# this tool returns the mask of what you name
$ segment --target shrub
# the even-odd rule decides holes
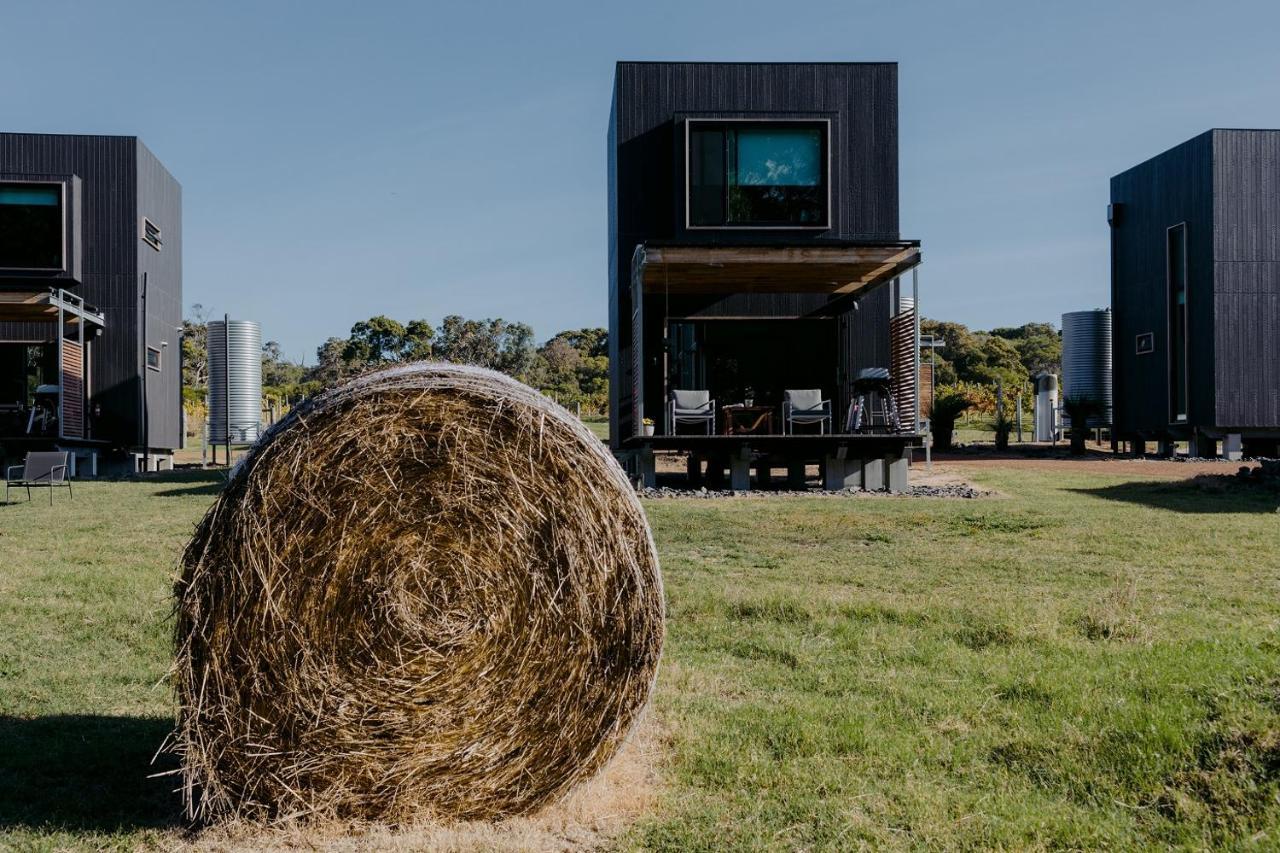
[[[940,389],[934,400],[930,413],[931,430],[934,437],[935,447],[939,450],[949,450],[952,445],[955,423],[960,415],[973,406],[972,398],[964,390],[957,387],[944,390]]]
[[[995,437],[995,446],[997,450],[1003,451],[1008,449],[1010,434],[1016,424],[1003,409],[998,410],[994,423]]]
[[[1070,435],[1070,451],[1072,455],[1084,455],[1086,451],[1086,442],[1089,430],[1088,420],[1103,414],[1103,407],[1100,401],[1090,396],[1067,396],[1063,402],[1063,410],[1071,422]]]

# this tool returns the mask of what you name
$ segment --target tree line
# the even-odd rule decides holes
[[[1003,327],[985,331],[970,330],[966,325],[951,322],[921,319],[921,333],[942,340],[943,348],[935,354],[937,369],[936,382],[941,385],[952,385],[960,382],[984,385],[1002,384],[1012,392],[1043,372],[1060,373],[1062,348],[1060,335],[1051,324],[1034,322],[1015,327]]]
[[[1007,447],[1010,434],[1015,427],[1014,415],[1020,398],[1025,412],[1030,412],[1034,378],[1041,373],[1061,374],[1062,347],[1060,334],[1051,324],[1034,322],[1015,327],[1003,327],[985,331],[971,330],[963,324],[921,319],[921,333],[939,340],[942,346],[923,358],[935,364],[933,401],[925,401],[936,448],[945,450],[951,446],[956,420],[968,410],[992,415],[996,446],[1001,449]]]
[[[286,358],[275,340],[263,343],[262,372],[264,395],[286,406],[353,375],[398,363],[428,359],[481,366],[502,372],[551,396],[567,407],[580,407],[584,414],[600,414],[606,410],[608,393],[607,331],[596,327],[563,331],[537,346],[531,326],[498,318],[478,320],[450,314],[437,327],[422,318],[403,322],[381,315],[354,323],[347,337],[330,337],[317,348],[315,362],[309,366]],[[184,392],[189,403],[197,407],[203,402],[208,380],[207,313],[197,304],[184,324],[182,343]]]
[[[264,343],[262,358],[264,394],[287,405],[350,376],[391,364],[428,359],[479,365],[505,373],[549,395],[569,407],[580,406],[584,413],[599,414],[606,412],[608,392],[608,342],[605,328],[587,328],[562,331],[538,346],[530,325],[500,318],[477,320],[449,314],[436,326],[423,318],[402,322],[381,314],[355,323],[346,337],[330,337],[317,348],[315,362],[307,366],[286,358],[275,340]],[[1031,323],[982,331],[954,322],[921,319],[921,333],[941,341],[941,348],[923,353],[922,360],[935,363],[935,400],[946,396],[949,410],[959,406],[995,415],[997,386],[1009,408],[1020,394],[1029,410],[1031,381],[1040,372],[1061,372],[1061,337],[1051,323]],[[197,304],[184,324],[183,345],[184,392],[193,404],[203,401],[208,375],[206,312]],[[934,411],[935,421],[946,412]]]

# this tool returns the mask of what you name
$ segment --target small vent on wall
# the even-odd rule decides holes
[[[157,251],[161,251],[162,245],[162,236],[161,229],[154,223],[144,216],[142,222],[142,240]]]
[[[1147,332],[1136,335],[1135,344],[1135,351],[1137,355],[1150,354],[1154,352],[1154,333]]]

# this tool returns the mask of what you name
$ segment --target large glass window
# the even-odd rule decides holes
[[[823,122],[692,122],[689,131],[688,195],[689,225],[695,227],[828,227],[827,124]]]
[[[63,219],[61,186],[48,184],[0,183],[0,268],[59,270],[63,268]]]
[[[1187,363],[1187,290],[1186,227],[1184,223],[1167,229],[1167,251],[1169,362],[1169,388],[1171,421],[1186,421],[1188,412]]]
[[[0,347],[0,412],[15,405],[21,408],[28,408],[33,404],[36,388],[44,384],[57,384],[57,348],[51,344],[15,343],[1,342]],[[25,412],[18,414],[20,422],[8,426],[18,428],[14,435],[26,431]],[[0,433],[4,431],[3,415],[0,415]]]

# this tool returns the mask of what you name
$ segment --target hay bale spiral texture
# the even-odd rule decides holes
[[[594,774],[615,754],[648,701],[663,639],[663,599],[657,557],[642,509],[616,461],[584,425],[532,389],[491,371],[453,365],[418,364],[369,374],[307,401],[271,429],[241,462],[185,551],[177,595],[175,683],[180,710],[173,744],[182,759],[187,810],[194,819],[278,820],[305,817],[399,821],[415,817],[482,819],[532,812]]]

